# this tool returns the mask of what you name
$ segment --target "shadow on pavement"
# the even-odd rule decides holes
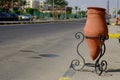
[[[39,56],[43,57],[54,58],[59,56],[60,55],[52,54],[40,54]]]
[[[106,71],[108,72],[120,72],[120,69],[110,69],[108,70]]]

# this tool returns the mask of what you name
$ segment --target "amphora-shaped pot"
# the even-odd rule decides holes
[[[84,34],[86,37],[86,39],[90,53],[92,59],[95,60],[99,55],[101,49],[100,48],[101,44],[105,42],[103,41],[104,42],[100,42],[99,37],[101,34],[105,36],[108,36],[108,31],[107,24],[105,18],[106,11],[105,13],[106,10],[103,8],[95,7],[88,7],[87,15],[87,19],[84,29]]]

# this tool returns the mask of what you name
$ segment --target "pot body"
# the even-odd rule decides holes
[[[120,26],[120,18],[119,16],[116,20],[116,24]]]
[[[106,15],[105,10],[104,8],[94,7],[88,7],[87,15],[87,19],[84,29],[84,35],[90,37],[99,37],[101,34],[105,34],[103,35],[108,36],[108,31],[107,24],[105,18],[105,13]],[[99,38],[86,38],[86,39],[90,52],[91,57],[94,61],[99,55],[100,51],[100,47],[102,43],[100,42]]]

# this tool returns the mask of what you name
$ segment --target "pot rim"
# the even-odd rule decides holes
[[[91,7],[93,6],[86,8],[88,9],[94,9],[105,10],[103,11],[107,10],[105,8],[97,7]]]

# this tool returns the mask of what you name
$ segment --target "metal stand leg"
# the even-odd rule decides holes
[[[99,76],[104,72],[106,71],[107,67],[107,61],[106,60],[102,60],[100,63],[100,59],[103,57],[104,53],[105,55],[106,47],[104,43],[101,43],[101,48],[100,46],[101,51],[100,49],[100,54],[98,58],[95,63],[95,70],[96,74],[100,75]],[[102,40],[105,40],[104,36],[101,35],[99,41],[100,39],[100,43]]]
[[[75,35],[76,39],[80,39],[80,41],[77,46],[77,53],[81,59],[81,63],[80,60],[76,59],[73,59],[71,62],[71,63],[70,67],[74,69],[75,71],[79,71],[84,70],[82,69],[86,66],[91,67],[95,67],[95,71],[97,75],[98,73],[99,77],[105,70],[106,72],[107,66],[107,61],[106,60],[102,60],[100,63],[100,60],[103,56],[105,54],[106,48],[105,44],[103,42],[101,45],[100,49],[101,48],[100,54],[95,63],[95,64],[90,63],[86,63],[84,58],[80,53],[78,49],[81,44],[84,40],[84,38],[100,38],[98,39],[102,42],[102,40],[105,40],[105,38],[102,34],[100,37],[90,37],[86,36],[88,37],[84,36],[85,35],[81,32],[77,32]]]
[[[81,32],[77,32],[75,35],[76,39],[80,39],[80,41],[77,46],[77,53],[82,60],[80,63],[80,60],[76,59],[72,60],[71,64],[70,68],[71,67],[76,71],[80,71],[84,68],[85,64],[85,60],[81,54],[80,53],[78,49],[81,44],[84,40],[84,34]]]

